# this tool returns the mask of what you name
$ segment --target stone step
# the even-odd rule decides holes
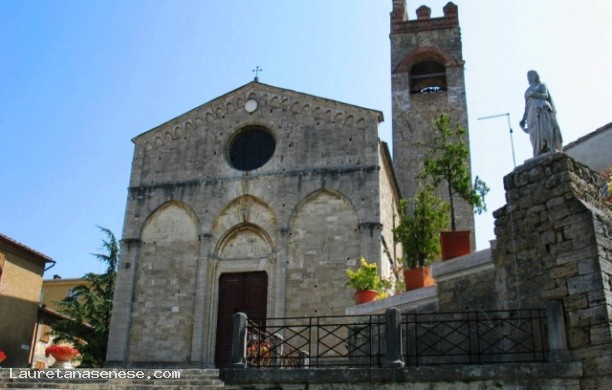
[[[105,390],[181,390],[202,389],[206,390],[223,389],[225,384],[219,379],[219,370],[213,369],[177,369],[173,370],[137,369],[124,370],[120,369],[98,369],[50,370],[36,371],[28,369],[0,369],[0,389],[34,389],[38,390],[51,389]],[[134,375],[137,371],[143,374],[143,379],[99,378],[104,375],[126,375],[130,370]],[[180,375],[175,379],[154,378],[154,373],[159,371],[172,372]],[[54,376],[60,374],[65,378],[47,377],[51,372]],[[91,379],[94,375],[99,377]],[[29,375],[25,379],[23,375]]]
[[[185,382],[157,383],[135,382],[127,382],[114,380],[90,382],[73,382],[68,380],[52,382],[41,382],[33,380],[29,381],[17,381],[5,382],[0,384],[0,389],[4,389],[10,387],[16,387],[20,388],[35,387],[39,388],[42,387],[57,388],[76,387],[78,388],[93,385],[115,385],[124,387],[127,386],[136,386],[167,387],[211,387],[218,388],[224,385],[222,381],[211,381],[205,382],[201,381]]]
[[[197,389],[204,390],[211,390],[224,389],[224,382],[203,384],[204,383],[186,384],[180,384],[176,383],[168,384],[153,384],[131,383],[126,383],[114,381],[107,382],[85,383],[62,382],[50,383],[22,382],[0,384],[0,389],[35,389],[39,390],[44,389],[84,390],[174,390],[193,390]]]
[[[75,383],[56,383],[52,385],[46,384],[19,383],[0,386],[0,389],[17,389],[22,390],[26,389],[47,390],[216,390],[225,388],[223,384],[215,385],[154,385],[132,384],[127,384],[116,382],[118,383],[73,384]]]

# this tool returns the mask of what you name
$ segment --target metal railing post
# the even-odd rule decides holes
[[[385,316],[385,329],[386,353],[383,366],[389,368],[397,368],[405,366],[402,355],[402,334],[401,313],[399,309],[395,308],[386,309]]]
[[[233,315],[233,323],[232,344],[230,360],[230,367],[235,368],[246,368],[247,366],[246,352],[247,342],[247,317],[245,313],[238,312]]]

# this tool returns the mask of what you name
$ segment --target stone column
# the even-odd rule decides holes
[[[549,361],[567,361],[569,358],[567,339],[565,323],[563,307],[562,303],[557,301],[551,301],[546,305],[548,338],[549,346]]]
[[[232,345],[230,361],[230,367],[235,368],[247,368],[246,356],[247,336],[247,317],[245,313],[238,312],[233,315],[233,324]]]
[[[402,368],[405,364],[402,355],[402,350],[403,342],[401,324],[401,313],[399,309],[395,308],[386,309],[385,318],[385,330],[386,354],[383,365],[386,368]]]
[[[121,250],[119,266],[114,294],[112,315],[111,319],[106,360],[105,366],[110,367],[125,367],[128,358],[130,325],[131,321],[132,303],[137,271],[137,266],[141,243],[140,239],[124,239],[121,243]]]
[[[210,242],[210,234],[203,234],[199,236],[200,244],[198,258],[195,299],[194,308],[194,320],[192,336],[191,357],[191,363],[203,363],[204,333],[204,320],[206,304],[206,295],[208,286],[207,279],[208,269],[207,264],[208,260],[207,255]]]

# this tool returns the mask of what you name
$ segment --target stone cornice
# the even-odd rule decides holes
[[[150,197],[152,192],[157,189],[170,189],[211,184],[228,181],[244,181],[245,175],[233,175],[231,176],[215,176],[194,180],[152,183],[152,184],[140,186],[133,186],[128,188],[130,199],[140,199]],[[351,166],[347,167],[338,167],[307,169],[278,172],[280,171],[269,172],[253,173],[249,175],[249,179],[264,177],[316,176],[320,176],[332,174],[342,174],[358,172],[368,173],[376,173],[380,170],[380,166]]]
[[[206,128],[216,122],[237,111],[244,111],[244,105],[248,99],[258,101],[258,110],[266,109],[271,110],[281,109],[283,111],[310,115],[321,121],[349,126],[353,126],[358,129],[365,129],[373,119],[378,123],[383,121],[383,112],[353,105],[255,82],[246,85],[212,100],[192,110],[146,132],[136,137],[132,141],[137,144],[143,144],[146,150],[158,147],[193,133],[197,130]]]

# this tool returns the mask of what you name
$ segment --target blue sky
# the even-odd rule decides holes
[[[131,138],[252,80],[255,66],[263,67],[260,82],[383,111],[386,118],[379,131],[382,140],[391,143],[389,20],[392,0],[237,0],[177,1],[57,0],[0,0],[0,154],[2,158],[0,202],[0,232],[55,259],[58,263],[46,276],[80,277],[87,272],[104,270],[91,254],[99,251],[102,237],[95,225],[105,226],[121,236],[133,147]],[[612,31],[608,27],[612,3],[606,0],[559,1],[551,0],[457,0],[463,38],[473,170],[491,186],[488,214],[477,217],[477,246],[483,249],[494,236],[491,212],[504,204],[502,178],[513,169],[508,126],[505,117],[479,122],[478,117],[510,112],[518,165],[532,156],[528,137],[517,127],[522,113],[527,70],[536,68],[552,93],[566,144],[612,121],[609,93],[612,89]],[[432,9],[432,17],[441,16],[445,1],[408,1],[409,18],[416,18],[415,9],[424,3]]]

